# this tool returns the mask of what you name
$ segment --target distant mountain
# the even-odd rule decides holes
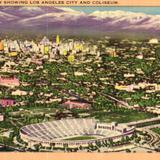
[[[113,27],[117,26],[121,29],[129,29],[133,30],[137,29],[141,30],[142,29],[147,30],[152,29],[156,31],[159,31],[160,29],[160,15],[147,15],[143,13],[123,12],[125,11],[107,11],[99,12],[101,11],[97,11],[92,13],[91,12],[90,16],[93,16],[95,20],[96,19],[101,21],[101,20],[105,21],[106,25],[113,26]]]
[[[4,12],[0,11],[0,23],[4,22],[8,22],[13,20],[17,20],[18,18],[18,17]]]
[[[97,34],[102,33],[104,34],[109,33],[118,34],[122,33],[129,34],[133,34],[135,35],[140,33],[143,34],[155,35],[159,36],[160,28],[160,15],[149,15],[142,13],[138,13],[122,11],[96,11],[92,13],[88,14],[74,10],[69,8],[59,7],[0,7],[0,27],[3,31],[8,29],[13,31],[18,29],[19,31],[28,30],[32,29],[32,30],[36,31],[38,30],[44,32],[47,30],[53,32],[55,31],[68,33],[72,34],[76,33],[81,34]]]
[[[22,18],[31,17],[44,14],[48,12],[60,12],[60,9],[51,7],[16,7],[12,6],[10,7],[0,7],[0,11],[10,14],[21,17]]]
[[[26,18],[18,21],[18,24],[25,27],[26,26],[38,26],[36,25],[41,26],[46,25],[46,23],[49,25],[53,24],[51,23],[58,24],[60,23],[62,25],[69,24],[71,27],[76,21],[76,24],[78,24],[78,20],[81,18],[85,18],[87,16],[83,13],[82,13],[70,10],[62,10],[64,9],[60,10],[59,9],[57,10],[47,11],[43,14],[41,14],[37,16]]]

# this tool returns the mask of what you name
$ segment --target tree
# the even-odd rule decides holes
[[[160,47],[158,47],[155,52],[156,60],[159,61],[160,59]]]
[[[109,140],[109,146],[113,146],[114,142],[113,143],[113,139],[109,139],[108,142]]]
[[[126,149],[126,152],[129,153],[132,151],[130,149]]]
[[[35,151],[39,152],[40,148],[40,144],[36,144],[34,145]]]
[[[81,150],[84,148],[80,145],[79,148]]]
[[[9,138],[12,142],[15,135],[14,132],[10,132],[9,137]]]

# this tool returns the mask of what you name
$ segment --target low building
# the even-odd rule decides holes
[[[69,100],[65,102],[61,105],[64,107],[68,109],[87,109],[87,110],[91,108],[91,104],[83,102],[75,101],[74,101]]]
[[[143,59],[143,55],[141,54],[140,54],[135,57],[138,59]]]
[[[129,92],[133,92],[134,90],[134,85],[115,85],[115,89],[120,90],[124,90]]]
[[[160,84],[152,83],[141,82],[137,84],[125,85],[120,85],[116,84],[115,87],[115,89],[120,90],[124,90],[130,92],[134,92],[136,88],[137,89],[143,89],[147,90],[145,91],[149,93],[153,92],[160,91]]]
[[[27,92],[25,91],[19,90],[15,90],[17,91],[12,91],[12,93],[10,94],[14,95],[23,96],[27,95]]]
[[[15,104],[15,100],[11,99],[0,99],[0,106],[4,107],[4,108],[9,106],[13,106]]]
[[[0,122],[4,121],[4,115],[0,114]]]
[[[131,78],[135,77],[135,74],[126,73],[125,75],[124,73],[124,77],[127,78]]]
[[[34,58],[30,61],[33,63],[37,65],[42,65],[44,63],[42,61],[35,58]]]
[[[159,43],[158,39],[154,38],[152,39],[150,39],[148,43],[151,44],[158,44]]]
[[[86,74],[87,73],[81,72],[74,72],[74,75],[77,76],[82,76]]]
[[[19,80],[15,77],[4,77],[0,76],[0,85],[12,87],[17,86],[21,85],[20,84]]]

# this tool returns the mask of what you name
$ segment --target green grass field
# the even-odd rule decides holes
[[[141,112],[135,111],[131,111],[121,112],[116,111],[112,112],[96,112],[91,114],[91,116],[103,122],[105,122],[109,123],[114,121],[120,123],[126,123],[128,122],[141,120],[149,118],[155,117],[155,115],[150,113]]]
[[[64,139],[65,140],[85,140],[96,139],[96,137],[90,136],[77,136],[79,137],[75,137]]]
[[[160,135],[160,128],[153,128],[152,131]]]

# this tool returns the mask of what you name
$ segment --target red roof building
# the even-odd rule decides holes
[[[0,105],[5,108],[5,107],[12,106],[15,104],[15,100],[11,99],[0,99]]]
[[[0,85],[9,86],[19,86],[20,84],[19,80],[15,77],[10,77],[12,78],[8,77],[1,77],[0,75]]]
[[[74,101],[69,100],[65,102],[61,105],[64,107],[68,109],[88,109],[86,110],[90,109],[91,105],[89,103]]]

